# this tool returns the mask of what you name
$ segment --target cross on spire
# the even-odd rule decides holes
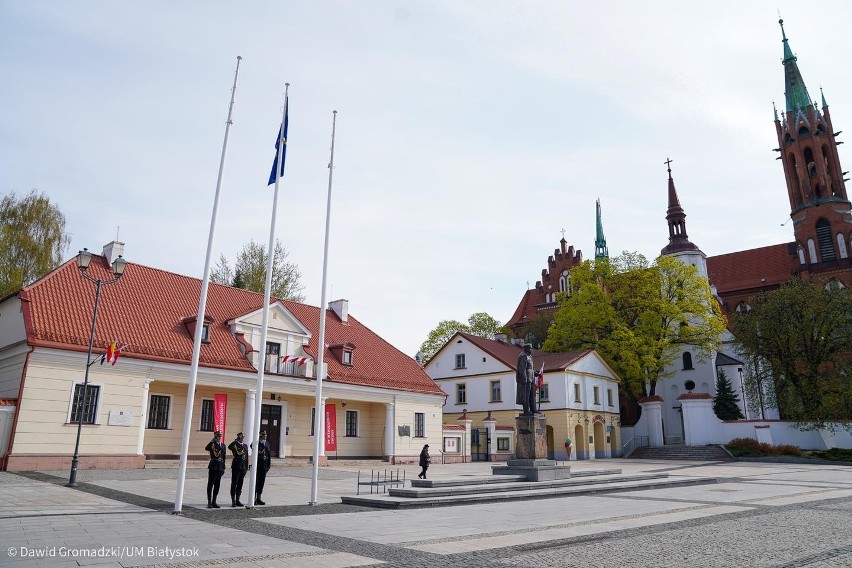
[[[561,232],[563,240],[564,240],[565,235],[566,231],[563,227],[560,232]]]

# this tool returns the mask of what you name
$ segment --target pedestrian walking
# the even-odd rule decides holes
[[[426,479],[426,473],[431,461],[428,449],[430,445],[426,444],[423,448],[420,454],[419,459],[419,464],[422,470],[418,477],[422,479]]]
[[[225,453],[226,449],[224,445],[221,441],[221,431],[216,431],[212,440],[206,445],[205,450],[209,452],[210,458],[208,469],[207,498],[208,503],[206,508],[220,508],[216,501],[220,488],[220,482],[225,470]]]

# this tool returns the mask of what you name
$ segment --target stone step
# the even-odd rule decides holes
[[[475,476],[459,478],[445,479],[410,479],[411,486],[416,487],[431,488],[482,485],[486,485],[513,482],[527,482],[529,478],[525,475],[509,475],[503,474],[495,475],[493,474],[489,476]],[[571,478],[586,477],[608,475],[616,475],[622,473],[622,469],[615,468],[611,469],[572,471]]]
[[[355,496],[345,496],[341,498],[343,503],[370,507],[394,509],[406,509],[492,502],[563,497],[575,495],[584,495],[654,489],[672,487],[718,483],[716,478],[697,478],[675,479],[664,477],[657,479],[639,479],[590,485],[565,485],[508,492],[491,492],[468,494],[456,494],[414,498],[393,496],[389,494],[382,494]],[[533,485],[541,486],[541,481]]]
[[[719,446],[664,446],[660,447],[643,447],[637,448],[628,456],[633,459],[683,460],[686,461],[733,461],[733,458],[726,450]]]
[[[389,488],[387,492],[390,496],[418,499],[426,497],[453,496],[514,492],[522,492],[532,490],[541,490],[568,487],[590,486],[626,482],[659,479],[666,479],[669,475],[665,473],[647,473],[649,474],[606,475],[579,477],[572,479],[561,479],[535,482],[527,481],[515,481],[489,484],[428,487],[414,486],[410,488]]]

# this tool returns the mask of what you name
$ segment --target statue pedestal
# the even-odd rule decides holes
[[[538,414],[529,416],[523,415],[516,417],[516,436],[515,457],[519,460],[547,460],[546,421],[544,415]]]
[[[535,482],[570,478],[570,466],[558,466],[555,461],[547,459],[546,420],[542,414],[531,416],[516,416],[516,442],[515,453],[516,459],[509,460],[505,466],[492,466],[492,474],[497,475],[525,475],[528,481]]]

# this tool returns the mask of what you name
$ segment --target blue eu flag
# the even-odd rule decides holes
[[[283,137],[280,129],[275,144],[276,152],[274,161],[272,165],[271,172],[269,178],[268,185],[274,184],[276,180],[276,165],[278,164],[279,156],[279,150],[281,153],[279,178],[283,176],[286,156],[288,124],[288,108],[285,107],[285,114],[283,128]],[[283,148],[279,148],[279,146],[283,141]]]

